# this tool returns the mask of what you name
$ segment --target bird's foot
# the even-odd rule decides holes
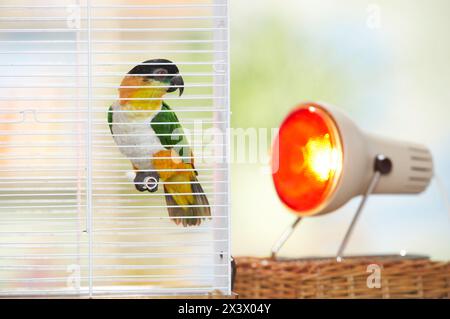
[[[151,171],[149,172],[140,172],[136,173],[136,176],[134,180],[135,186],[138,191],[143,192],[145,191],[154,192],[158,190],[159,179],[159,175],[157,172]]]

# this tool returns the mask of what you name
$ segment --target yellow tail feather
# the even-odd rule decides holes
[[[166,181],[173,183],[180,183],[178,184],[165,184],[164,187],[169,216],[174,217],[173,220],[177,225],[181,224],[184,226],[196,226],[200,225],[202,220],[211,216],[210,206],[207,198],[200,184],[194,175],[188,176],[184,174],[182,175],[175,175]],[[196,218],[188,218],[191,216]],[[177,217],[183,217],[181,218],[175,218]],[[204,218],[198,218],[200,217],[206,217]]]

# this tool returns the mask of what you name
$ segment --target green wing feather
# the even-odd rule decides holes
[[[164,101],[162,107],[163,112],[159,112],[152,120],[150,124],[152,128],[157,135],[162,145],[167,149],[171,149],[175,147],[176,150],[180,156],[191,156],[191,149],[187,146],[188,142],[186,138],[182,127],[176,115]],[[176,147],[176,145],[187,145],[182,147]],[[188,158],[187,162],[192,162]]]
[[[112,107],[111,105],[108,111],[108,123],[111,134],[113,134],[112,128],[113,120],[113,112]]]

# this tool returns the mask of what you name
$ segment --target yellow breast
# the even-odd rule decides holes
[[[161,87],[167,85],[165,83],[153,80],[145,81],[143,77],[125,77],[121,84],[119,91],[121,109],[129,111],[139,111],[141,112],[130,113],[130,116],[139,118],[143,117],[147,118],[150,113],[161,109],[163,97],[167,92],[167,87]],[[143,111],[150,111],[148,112],[142,112]]]

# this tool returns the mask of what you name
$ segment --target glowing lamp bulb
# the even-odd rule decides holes
[[[339,134],[330,116],[321,109],[312,106],[296,108],[281,125],[278,137],[275,141],[273,153],[277,160],[272,162],[273,167],[273,177],[276,189],[281,199],[286,205],[302,215],[307,215],[316,210],[326,199],[336,185],[342,161],[342,154]]]
[[[336,149],[331,145],[330,138],[328,133],[322,137],[312,138],[307,142],[303,151],[303,157],[305,160],[306,169],[310,171],[314,174],[317,180],[321,182],[326,182],[335,172],[338,165],[338,153]]]

